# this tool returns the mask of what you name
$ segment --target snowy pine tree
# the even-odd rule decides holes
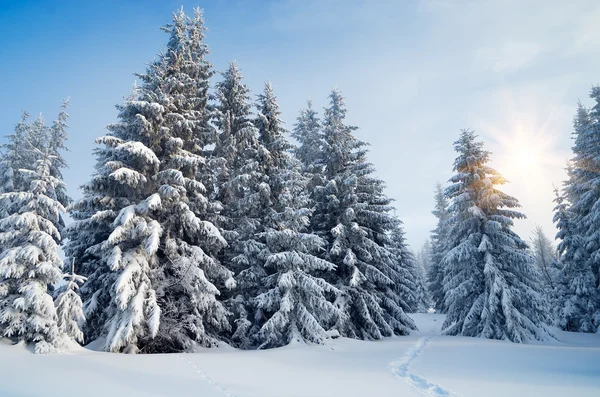
[[[600,87],[594,87],[590,95],[597,103],[590,111],[580,103],[574,121],[574,157],[569,165],[568,171],[569,179],[565,182],[564,195],[557,194],[555,213],[555,221],[559,230],[557,237],[561,240],[558,246],[563,266],[559,299],[561,303],[558,315],[558,325],[567,331],[592,332],[600,330],[600,245],[597,240],[600,234],[598,202],[600,204],[600,195],[595,187],[600,183],[600,164],[598,158],[600,151]]]
[[[365,339],[377,339],[395,334],[406,334],[416,326],[402,309],[402,297],[396,293],[393,277],[397,266],[396,258],[384,245],[389,242],[389,234],[398,223],[391,214],[390,199],[383,194],[384,183],[373,176],[373,165],[367,162],[365,144],[354,137],[353,132],[358,128],[345,124],[346,109],[343,99],[336,89],[330,95],[330,106],[326,108],[323,124],[324,141],[320,159],[325,168],[323,183],[315,189],[314,198],[316,207],[312,223],[313,230],[327,240],[328,248],[325,258],[336,265],[335,277],[325,279],[338,288],[336,303],[346,316],[341,318],[337,328],[343,336]]]
[[[0,221],[0,331],[7,336],[36,343],[36,352],[49,352],[62,347],[62,334],[57,325],[56,313],[50,292],[56,282],[60,280],[62,261],[59,256],[59,245],[62,239],[61,232],[64,225],[63,217],[64,209],[62,200],[69,201],[60,171],[66,164],[60,150],[66,150],[65,144],[55,145],[54,127],[46,127],[41,115],[32,122],[28,122],[28,114],[24,112],[22,119],[16,126],[14,134],[8,136],[8,143],[2,146],[1,166]],[[63,143],[66,138],[65,126],[62,131]]]
[[[265,176],[260,164],[265,155],[265,149],[258,143],[258,131],[253,122],[249,94],[251,90],[242,82],[243,78],[237,64],[233,61],[223,75],[223,79],[216,85],[218,138],[215,149],[215,156],[221,158],[221,165],[218,170],[217,181],[218,198],[222,206],[217,225],[229,244],[222,252],[221,259],[234,272],[237,286],[228,296],[228,304],[235,320],[235,331],[231,337],[234,345],[247,349],[252,345],[251,337],[257,330],[257,324],[252,311],[251,297],[257,296],[264,289],[263,284],[266,274],[264,267],[265,255],[265,246],[257,235],[263,231],[262,215],[268,207],[270,193],[268,187],[264,182]]]
[[[588,253],[587,262],[594,274],[596,287],[600,288],[600,193],[596,187],[600,184],[600,86],[596,86],[591,89],[590,97],[595,101],[594,105],[589,111],[587,115],[579,115],[575,125],[577,130],[573,150],[575,156],[572,161],[572,173],[575,184],[567,186],[568,196],[572,201],[570,211],[575,214],[578,228],[580,233],[585,239],[585,246]]]
[[[13,134],[6,136],[7,142],[1,146],[2,152],[0,160],[0,193],[6,193],[23,190],[24,186],[20,183],[22,175],[17,171],[31,166],[33,159],[29,158],[31,152],[29,149],[29,135],[31,127],[28,121],[30,116],[27,112],[23,112],[20,122],[16,124]],[[0,211],[6,208],[3,204]]]
[[[69,99],[65,99],[62,104],[61,111],[58,116],[57,120],[55,120],[50,128],[49,134],[49,149],[51,154],[55,159],[52,164],[51,175],[63,181],[62,169],[68,166],[61,152],[69,151],[66,146],[67,134],[67,130],[68,126],[67,121],[69,117],[67,110],[70,105]],[[57,199],[63,206],[67,207],[72,201],[68,195],[64,186],[59,186],[56,191]],[[64,228],[64,221],[60,229]]]
[[[417,259],[422,266],[425,271],[428,272],[428,271],[431,266],[431,262],[432,262],[431,258],[432,254],[431,249],[431,243],[429,239],[426,239],[425,243],[423,245],[416,255]]]
[[[410,251],[407,243],[404,230],[400,220],[390,233],[390,240],[386,247],[394,256],[394,265],[395,275],[392,279],[394,282],[394,293],[401,298],[400,304],[404,312],[411,313],[418,312],[418,289],[415,269],[417,267],[415,255]]]
[[[490,155],[473,131],[463,130],[454,146],[458,154],[454,164],[455,175],[451,179],[452,184],[447,190],[447,195],[451,201],[450,210],[450,228],[448,233],[449,251],[443,258],[445,301],[448,312],[443,328],[444,334],[483,337],[493,339],[507,339],[514,342],[524,342],[535,339],[540,340],[547,338],[546,302],[540,293],[539,276],[527,251],[527,244],[512,231],[513,219],[525,218],[523,214],[512,209],[520,206],[516,199],[503,193],[496,187],[507,182],[498,172],[487,165]]]
[[[560,277],[560,270],[561,270],[556,251],[552,244],[551,240],[545,235],[541,227],[539,225],[534,229],[530,244],[535,265],[540,275],[546,296],[550,296],[554,292]]]
[[[142,84],[119,108],[119,122],[108,126],[110,134],[96,141],[104,147],[97,150],[97,172],[84,188],[84,198],[74,205],[71,213],[77,221],[68,234],[72,240],[66,248],[67,254],[83,261],[80,272],[88,278],[87,287],[82,289],[85,300],[87,318],[91,317],[92,325],[106,335],[106,349],[112,351],[180,351],[190,348],[194,342],[210,346],[229,327],[227,310],[217,298],[221,288],[233,288],[232,273],[217,261],[216,255],[226,244],[216,227],[206,219],[214,218],[215,205],[207,199],[205,186],[200,182],[209,171],[205,166],[204,148],[214,142],[215,132],[208,122],[212,116],[207,103],[212,66],[204,59],[209,50],[203,42],[205,28],[201,12],[197,10],[191,19],[181,11],[174,14],[173,23],[163,28],[170,36],[166,51],[140,76]]]
[[[585,332],[595,332],[597,325],[594,314],[599,303],[598,295],[594,283],[594,276],[592,271],[585,261],[587,254],[582,236],[577,233],[576,224],[573,220],[573,215],[564,197],[556,189],[556,202],[554,221],[558,229],[557,237],[560,241],[557,248],[561,256],[562,267],[556,289],[556,300],[557,304],[554,310],[554,317],[558,326],[566,331]]]
[[[39,353],[47,353],[61,347],[61,334],[57,324],[57,316],[53,300],[48,290],[50,286],[60,281],[62,262],[60,258],[58,244],[61,240],[60,232],[56,226],[65,208],[56,200],[56,190],[63,183],[50,174],[54,157],[50,155],[47,147],[34,147],[28,143],[29,158],[38,158],[28,169],[18,169],[23,190],[0,194],[0,200],[7,208],[6,213],[0,220],[0,326],[3,336],[14,338],[35,344],[35,350]]]
[[[323,146],[323,136],[321,132],[321,127],[317,113],[312,106],[312,101],[307,101],[307,108],[301,110],[291,135],[299,144],[293,150],[295,157],[302,163],[302,172],[310,174],[321,174],[323,169],[321,154]]]
[[[431,249],[429,241],[428,239],[424,244],[420,251],[416,254],[415,259],[416,259],[414,268],[416,287],[417,312],[424,313],[432,306],[431,298],[429,292],[427,280],[428,269],[431,267]]]
[[[73,261],[71,261],[71,268],[70,273],[63,274],[63,278],[66,282],[62,285],[58,291],[58,295],[55,300],[55,304],[57,315],[57,324],[60,332],[70,338],[80,343],[84,343],[84,336],[82,327],[85,322],[85,316],[83,310],[83,303],[80,297],[77,293],[79,286],[85,282],[86,278],[75,274]]]
[[[444,302],[444,288],[443,283],[444,273],[442,264],[442,260],[447,252],[447,232],[449,227],[448,223],[449,215],[447,209],[449,204],[441,185],[438,183],[435,188],[435,209],[431,212],[437,217],[437,224],[431,235],[431,265],[428,271],[428,278],[430,295],[435,308],[438,312],[445,313],[446,309]]]
[[[339,310],[327,298],[336,294],[337,289],[323,279],[320,275],[333,272],[335,268],[333,264],[316,256],[324,249],[325,240],[307,232],[311,211],[305,186],[307,180],[301,176],[299,168],[288,152],[291,147],[284,136],[285,130],[281,121],[279,108],[270,83],[266,83],[264,91],[257,99],[258,115],[256,124],[259,131],[259,141],[263,148],[261,166],[265,176],[264,191],[269,191],[269,198],[264,201],[261,222],[264,229],[260,236],[264,244],[266,255],[264,265],[268,273],[265,282],[266,290],[251,300],[256,306],[260,328],[256,335],[260,347],[271,347],[285,345],[294,340],[303,340],[315,343],[321,343],[332,334],[328,331],[340,316]]]

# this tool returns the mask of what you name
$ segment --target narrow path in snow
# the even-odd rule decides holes
[[[178,358],[193,367],[197,374],[199,374],[202,379],[207,383],[213,386],[217,390],[227,397],[236,397],[236,395],[231,393],[225,388],[216,382],[199,366],[191,359],[192,354],[188,354],[182,353],[184,354],[177,354]]]
[[[439,335],[438,326],[434,325],[428,332],[430,334],[419,338],[415,345],[400,359],[389,363],[389,368],[393,374],[404,379],[419,394],[423,396],[434,397],[459,397],[458,395],[446,389],[441,386],[430,381],[425,378],[414,373],[410,372],[410,367],[413,361],[419,357],[426,348],[428,344],[435,336]]]

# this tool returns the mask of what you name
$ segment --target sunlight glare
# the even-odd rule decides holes
[[[508,168],[508,172],[513,175],[518,175],[524,172],[534,173],[539,172],[543,172],[545,152],[549,151],[548,147],[540,144],[536,138],[536,134],[522,129],[517,129],[512,140],[505,142],[504,154]]]

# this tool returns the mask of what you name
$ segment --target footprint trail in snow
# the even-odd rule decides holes
[[[199,374],[202,379],[207,383],[213,386],[217,390],[221,392],[224,395],[228,397],[237,397],[222,386],[217,383],[211,378],[208,375],[204,370],[200,367],[190,358],[191,354],[178,354],[178,358],[193,367],[197,374]]]
[[[389,363],[389,368],[393,374],[404,379],[407,383],[411,384],[412,388],[418,393],[423,396],[434,397],[459,397],[458,395],[414,373],[410,372],[410,367],[413,361],[419,357],[427,346],[430,341],[435,335],[421,337],[414,346],[399,360]],[[431,331],[436,332],[433,328]]]

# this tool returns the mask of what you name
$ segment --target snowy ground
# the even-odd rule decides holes
[[[518,345],[507,342],[437,335],[444,316],[432,314],[413,315],[421,331],[410,336],[370,342],[341,339],[333,341],[327,346],[296,345],[264,351],[238,351],[230,348],[206,349],[194,354],[150,355],[117,355],[81,349],[69,355],[35,355],[23,346],[11,346],[7,340],[0,341],[0,396],[21,397],[42,396],[124,396],[281,397],[338,396],[342,397],[431,396],[493,397],[498,396],[570,396],[575,397],[600,396],[600,335],[557,333],[561,341],[551,345]]]

